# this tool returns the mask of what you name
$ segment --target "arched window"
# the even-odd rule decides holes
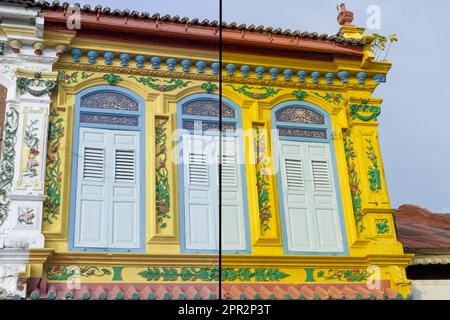
[[[245,175],[242,139],[239,135],[241,126],[239,109],[226,102],[222,105],[222,136],[219,135],[219,119],[220,105],[217,97],[209,95],[196,95],[180,102],[178,109],[178,124],[180,131],[180,164],[179,169],[181,210],[180,215],[181,242],[183,251],[206,252],[216,252],[219,248],[219,163],[221,154],[222,168],[221,172],[222,212],[222,250],[230,252],[248,252],[249,246],[249,240],[246,197],[244,195],[245,189]],[[218,151],[221,140],[222,152]]]
[[[96,251],[144,251],[144,242],[145,182],[143,178],[145,174],[144,150],[145,142],[144,104],[141,98],[128,90],[101,86],[82,91],[76,98],[72,164],[70,246],[73,250]]]
[[[344,249],[344,236],[338,182],[335,166],[329,116],[324,111],[313,105],[305,102],[294,102],[283,104],[273,109],[272,114],[275,141],[274,145],[278,168],[278,185],[280,197],[280,209],[282,220],[285,243],[285,250],[289,253],[342,253]]]

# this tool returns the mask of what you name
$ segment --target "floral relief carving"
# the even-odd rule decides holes
[[[47,161],[45,183],[45,191],[47,198],[44,203],[43,221],[52,224],[58,217],[60,213],[61,197],[61,178],[62,174],[61,167],[61,156],[59,150],[61,139],[64,135],[63,118],[58,113],[56,109],[52,108],[50,114],[49,128],[47,150]]]
[[[15,150],[15,146],[17,139],[17,135],[19,119],[19,112],[13,107],[11,107],[6,114],[3,143],[2,156],[0,164],[0,226],[4,223],[7,217],[9,210],[9,200],[7,197],[7,191],[11,188],[14,175]]]
[[[156,209],[157,221],[159,228],[163,229],[167,227],[167,222],[166,220],[171,218],[170,211],[170,187],[169,174],[167,166],[168,155],[167,154],[168,150],[167,141],[167,129],[166,125],[169,119],[157,119],[155,131],[156,157]]]
[[[255,99],[265,99],[269,97],[273,96],[277,94],[282,90],[280,89],[275,89],[271,87],[262,86],[260,87],[254,87],[246,85],[244,85],[238,88],[234,86],[231,84],[227,84],[225,85],[230,87],[235,91],[239,93],[243,94],[248,97]]]
[[[272,217],[269,194],[269,177],[267,173],[267,152],[266,137],[262,129],[258,127],[255,127],[255,137],[256,165],[256,182],[258,197],[258,206],[260,221],[263,231],[267,231],[270,230],[270,220]]]
[[[142,84],[147,86],[153,89],[158,91],[165,92],[171,91],[177,89],[186,87],[189,84],[193,82],[191,81],[184,81],[181,79],[176,78],[172,78],[168,80],[163,80],[150,77],[143,77],[129,76],[129,78],[131,78]]]
[[[63,70],[62,69],[59,73],[58,78],[59,82],[68,85],[72,84],[76,84],[83,80],[85,80],[89,78],[95,74],[93,73],[89,73],[84,71],[80,72],[76,71],[76,72],[69,73]]]
[[[364,213],[362,212],[361,199],[361,191],[359,185],[360,181],[357,172],[355,168],[355,164],[354,159],[356,158],[356,154],[353,143],[351,139],[351,130],[346,130],[344,134],[344,148],[347,164],[347,169],[349,177],[350,188],[352,200],[354,214],[356,225],[359,226],[359,231],[362,232],[366,229],[363,222]]]
[[[373,192],[378,192],[381,188],[382,190],[381,178],[381,174],[380,170],[378,166],[378,159],[375,153],[375,151],[373,145],[372,140],[368,139],[366,139],[367,145],[367,149],[366,154],[371,163],[371,165],[369,165],[368,172],[368,178],[370,190]]]
[[[34,178],[38,176],[38,169],[40,165],[39,158],[40,151],[39,148],[39,144],[40,140],[38,135],[39,133],[39,119],[34,119],[29,122],[25,129],[25,135],[24,140],[25,144],[28,149],[28,156],[24,173],[23,171],[23,176],[31,178]]]
[[[57,87],[57,81],[53,80],[47,80],[42,78],[42,74],[39,72],[35,72],[34,77],[30,78],[23,76],[17,78],[17,87],[21,95],[27,93],[37,97],[43,96],[45,94],[51,96]]]
[[[34,208],[23,207],[19,207],[18,211],[17,222],[18,224],[23,225],[28,225],[28,226],[36,224],[35,223],[35,219],[36,217]]]

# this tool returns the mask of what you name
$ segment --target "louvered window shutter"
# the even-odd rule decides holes
[[[139,165],[139,132],[133,132],[87,128],[81,127],[80,134],[75,217],[75,246],[89,248],[110,248],[133,249],[139,247],[140,232],[139,230],[140,194],[138,169]]]
[[[139,133],[128,131],[111,131],[112,141],[112,155],[114,155],[114,171],[111,175],[112,199],[110,221],[109,246],[113,248],[138,248],[140,236],[139,223],[140,202],[139,195],[140,191],[139,180],[139,176],[137,169],[139,166]]]
[[[288,251],[310,251],[315,248],[314,227],[314,223],[307,200],[308,195],[305,186],[304,166],[305,158],[305,148],[300,142],[280,141],[280,156],[283,196],[284,213],[286,226],[287,240]]]
[[[313,214],[316,226],[316,252],[339,252],[343,250],[343,244],[340,226],[340,219],[338,207],[338,196],[336,190],[335,178],[333,177],[330,147],[328,144],[312,143],[305,144],[307,155],[309,167],[308,171],[311,173],[310,179],[312,180],[309,186],[310,193],[309,200],[314,211]]]
[[[184,134],[183,139],[184,196],[185,238],[185,245],[187,249],[194,250],[214,250],[218,249],[218,234],[217,230],[218,220],[218,211],[217,186],[218,180],[217,171],[217,162],[213,161],[214,154],[208,154],[207,150],[212,138],[207,136]]]
[[[339,221],[339,216],[336,191],[331,169],[331,155],[328,144],[320,143],[312,143],[293,141],[280,141],[280,153],[281,171],[281,175],[283,194],[283,201],[287,238],[287,246],[289,251],[321,252],[335,252],[342,251],[342,240]]]
[[[80,128],[80,136],[78,164],[78,169],[76,197],[75,230],[75,246],[80,247],[107,248],[107,244],[108,220],[107,216],[108,208],[109,191],[106,183],[105,172],[106,151],[108,140],[107,131],[96,129]]]
[[[222,137],[222,159],[221,182],[222,186],[221,190],[222,194],[222,246],[223,250],[246,250],[244,209],[243,196],[241,169],[240,151],[237,137]]]

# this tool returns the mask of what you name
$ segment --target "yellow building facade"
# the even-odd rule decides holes
[[[218,25],[214,22],[185,21],[175,18],[122,14],[115,16],[104,10],[81,9],[81,30],[66,30],[64,8],[43,7],[41,14],[45,20],[44,45],[65,47],[50,73],[41,73],[43,77],[56,77],[58,82],[49,111],[44,185],[46,197],[42,214],[43,248],[30,249],[27,267],[28,297],[32,299],[216,299],[220,297],[227,299],[406,299],[411,297],[405,268],[411,258],[397,241],[378,139],[378,121],[383,101],[372,94],[385,79],[391,63],[375,61],[370,44],[372,37],[342,18],[338,36],[332,36],[230,25],[222,29],[223,49],[220,62]],[[221,152],[221,176],[203,189],[186,184],[186,179],[212,179],[216,172],[210,165],[203,174],[194,157],[188,170],[179,145],[189,140],[180,130],[203,133],[218,127],[231,134],[233,162],[225,150]],[[222,212],[221,221],[212,222],[210,245],[199,235],[207,219],[220,219],[216,210],[197,219],[194,213],[202,213],[202,195]],[[115,181],[101,185],[90,182],[113,169]],[[219,245],[218,237],[230,236],[231,242]],[[296,158],[300,150],[309,150],[308,158]],[[221,183],[222,197],[215,198],[214,191]],[[115,148],[99,147],[110,138]],[[99,202],[106,210],[88,206]],[[222,147],[230,136],[222,133]],[[199,196],[200,202],[185,198]],[[111,194],[102,193],[111,185]],[[130,227],[129,234],[120,229]]]

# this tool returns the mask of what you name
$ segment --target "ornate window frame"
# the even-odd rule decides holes
[[[182,146],[182,137],[186,129],[183,129],[183,122],[186,120],[196,120],[210,122],[219,122],[219,117],[215,117],[194,115],[183,115],[184,106],[195,101],[200,101],[200,100],[220,102],[219,96],[214,94],[193,94],[181,100],[177,103],[177,118],[178,140],[178,146]],[[185,221],[185,206],[184,195],[182,191],[184,188],[184,164],[179,160],[178,168],[179,210],[179,215],[180,247],[181,253],[196,253],[205,254],[209,253],[218,254],[219,250],[192,250],[186,248]],[[234,110],[235,116],[232,118],[222,118],[222,128],[229,124],[233,124],[237,127],[233,132],[229,131],[221,131],[226,136],[238,136],[239,149],[244,160],[245,156],[242,121],[241,108],[229,99],[222,97],[222,103],[228,108]],[[245,192],[247,189],[245,160],[240,166],[243,195],[244,226],[246,250],[222,250],[223,253],[242,254],[251,254],[250,227],[249,221],[248,198]],[[219,135],[220,131],[218,130],[211,131],[203,130],[202,134],[211,135]],[[182,151],[177,153],[180,160],[183,156]]]
[[[129,89],[118,87],[101,85],[88,88],[78,93],[75,99],[72,153],[71,160],[70,191],[69,228],[68,247],[68,251],[111,252],[145,252],[146,232],[146,161],[145,152],[146,148],[145,113],[145,102],[143,98]],[[75,216],[76,194],[77,181],[78,159],[77,155],[79,146],[79,131],[80,127],[133,131],[140,131],[140,154],[139,161],[140,165],[139,170],[140,182],[141,184],[139,198],[140,196],[139,229],[140,233],[139,248],[82,248],[74,246],[75,234]],[[83,110],[82,103],[84,98],[99,92],[111,92],[118,93],[132,99],[138,104],[138,111],[117,110],[101,108],[85,108],[89,110]],[[99,123],[88,123],[80,121],[83,113],[91,115],[124,116],[129,116],[138,118],[138,125],[134,126],[117,124]]]
[[[277,189],[279,202],[278,207],[280,215],[283,249],[285,255],[328,255],[343,256],[348,255],[348,242],[345,224],[345,217],[342,202],[342,193],[341,193],[339,172],[337,167],[336,154],[334,145],[330,114],[323,109],[311,103],[304,101],[286,101],[272,108],[271,113],[272,133],[272,153],[274,157],[274,162],[276,166],[277,178]],[[309,142],[326,143],[330,145],[332,168],[335,180],[335,185],[338,207],[343,245],[343,252],[314,252],[310,251],[306,252],[289,251],[287,245],[288,241],[287,237],[286,222],[284,206],[284,194],[282,188],[282,178],[280,172],[279,140],[285,140],[305,142]],[[323,116],[324,120],[324,124],[310,124],[295,122],[285,122],[277,121],[276,113],[281,110],[290,107],[297,107],[311,110]],[[295,136],[279,136],[278,128],[289,128],[313,130],[325,130],[326,134],[326,138],[301,137]]]

